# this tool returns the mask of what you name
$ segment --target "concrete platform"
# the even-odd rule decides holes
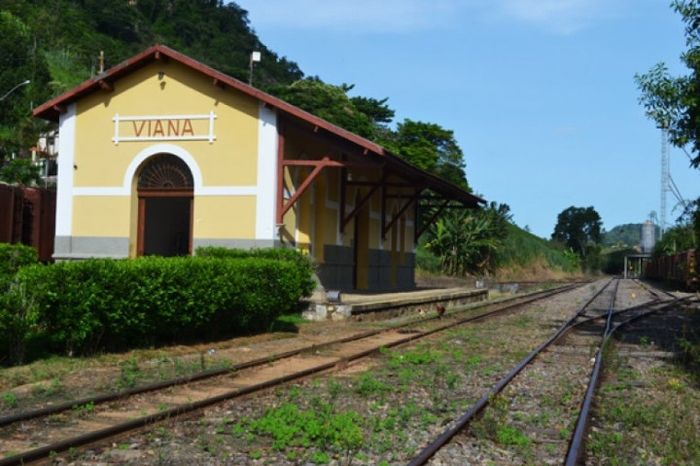
[[[385,319],[411,313],[435,311],[438,304],[447,308],[487,299],[488,295],[488,289],[458,288],[450,288],[448,289],[422,289],[410,291],[387,293],[342,293],[340,303],[329,303],[326,299],[325,293],[315,293],[311,298],[308,310],[302,314],[305,319],[318,321],[324,320],[367,319]]]

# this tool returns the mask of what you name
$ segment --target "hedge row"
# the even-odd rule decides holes
[[[221,247],[200,247],[196,249],[196,255],[202,257],[227,258],[254,258],[269,259],[287,261],[293,264],[297,269],[298,277],[302,284],[303,292],[305,296],[310,296],[317,285],[313,278],[313,266],[311,261],[308,256],[303,254],[296,249],[288,248],[273,248],[247,249],[232,249]]]
[[[21,360],[24,348],[24,341],[23,337],[27,332],[28,319],[26,315],[28,311],[19,306],[20,296],[14,292],[13,282],[16,274],[21,267],[37,263],[37,254],[33,248],[20,244],[0,243],[0,362],[8,356],[13,360]]]
[[[37,254],[34,248],[21,244],[16,244],[0,243],[0,286],[7,283],[5,282],[11,279],[20,268],[24,266],[37,263]],[[3,293],[5,290],[0,289]]]
[[[275,318],[296,308],[301,297],[307,294],[309,277],[302,276],[299,266],[292,261],[257,258],[223,259],[212,257],[195,257],[173,258],[146,257],[133,260],[90,260],[24,267],[16,274],[3,314],[9,316],[10,328],[5,328],[8,343],[15,346],[7,350],[17,350],[17,345],[29,341],[40,341],[44,349],[54,353],[87,354],[103,350],[114,350],[207,338],[267,328]]]

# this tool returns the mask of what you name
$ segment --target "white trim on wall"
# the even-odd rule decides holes
[[[181,147],[173,144],[155,144],[140,151],[131,161],[125,172],[121,186],[95,187],[72,187],[72,158],[70,158],[70,172],[71,178],[68,184],[60,176],[60,164],[59,168],[59,191],[61,185],[70,185],[72,189],[71,196],[109,196],[130,196],[132,192],[132,183],[137,170],[145,160],[154,155],[162,153],[173,154],[182,160],[189,168],[193,177],[195,196],[256,196],[258,192],[257,186],[204,186],[202,180],[202,174],[193,156],[187,151]],[[71,218],[73,212],[68,212],[67,218]],[[68,236],[71,232],[59,234]],[[59,157],[59,164],[63,161],[62,157]],[[62,137],[58,143],[62,144]]]
[[[274,240],[277,236],[277,229],[275,223],[275,218],[277,183],[277,153],[278,139],[276,110],[266,107],[261,101],[259,104],[258,133],[256,212],[256,238]]]
[[[205,186],[196,191],[196,195],[201,197],[208,196],[256,196],[258,191],[256,186]],[[131,193],[125,193],[123,187],[79,187],[73,189],[73,197],[84,196],[88,197],[93,196],[127,196]]]
[[[59,134],[57,186],[56,226],[55,231],[56,236],[71,236],[72,232],[73,189],[74,175],[75,149],[76,119],[76,104],[73,103],[67,106],[65,113],[60,114],[59,119]]]

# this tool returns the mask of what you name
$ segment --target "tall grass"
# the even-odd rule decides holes
[[[515,225],[508,223],[507,228],[507,234],[501,245],[496,252],[497,275],[499,269],[526,269],[530,267],[545,268],[567,273],[576,273],[580,271],[580,261],[576,254],[524,230]],[[426,249],[423,244],[419,244],[416,253],[417,268],[432,273],[441,273],[440,259]]]
[[[499,267],[518,266],[525,267],[534,262],[544,260],[547,265],[565,272],[577,272],[580,268],[579,258],[572,252],[565,250],[554,244],[522,229],[512,224],[508,224],[508,234],[502,246],[497,253]]]

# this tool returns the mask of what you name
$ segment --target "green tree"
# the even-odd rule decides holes
[[[377,117],[381,120],[386,118],[387,113],[382,114],[378,111],[382,108],[393,114],[384,104],[386,100],[380,101],[373,99],[351,99],[347,94],[354,86],[343,84],[337,86],[325,83],[317,77],[310,77],[285,86],[279,86],[269,89],[273,94],[282,99],[311,113],[345,129],[366,138],[374,139],[377,134]],[[361,109],[355,104],[359,102]]]
[[[390,150],[417,167],[437,175],[469,191],[470,189],[466,179],[464,155],[454,136],[453,131],[446,129],[435,123],[429,123],[405,119],[402,123],[398,123],[396,132],[390,135],[384,143]]]
[[[594,250],[596,245],[600,242],[602,224],[600,216],[593,207],[584,208],[571,206],[560,213],[552,236],[553,240],[561,243],[570,248],[583,258],[586,258],[588,252]]]
[[[16,184],[26,186],[30,186],[38,184],[41,180],[40,172],[40,168],[33,163],[30,158],[15,158],[4,163],[0,168],[0,180],[9,184]]]
[[[687,49],[680,57],[689,70],[690,74],[679,76],[671,76],[665,63],[659,63],[645,73],[635,75],[635,80],[641,92],[640,102],[644,107],[647,114],[658,126],[667,129],[670,142],[680,148],[690,147],[690,157],[692,166],[696,168],[700,167],[700,101],[697,97],[700,91],[700,0],[674,0],[671,4],[672,8],[680,14],[685,25],[686,43]]]
[[[42,123],[31,118],[31,102],[43,101],[48,95],[46,88],[49,78],[48,71],[43,57],[38,51],[32,39],[30,31],[21,20],[7,11],[0,11],[0,82],[0,97],[5,96],[0,103],[0,161],[12,153],[19,154],[24,149],[35,142]],[[31,84],[19,87],[15,86],[29,79]],[[7,95],[14,88],[15,90]]]
[[[653,253],[655,256],[673,254],[689,249],[694,248],[696,244],[693,226],[691,223],[681,223],[674,226],[665,231],[663,236],[655,245]]]

